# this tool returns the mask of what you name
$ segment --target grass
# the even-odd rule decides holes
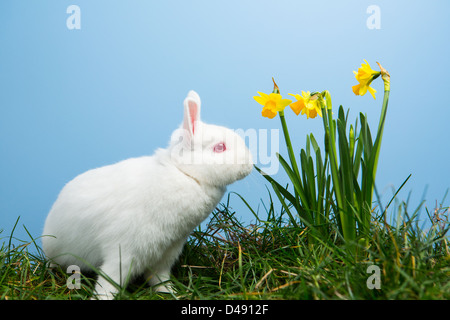
[[[308,243],[310,230],[290,224],[285,212],[275,212],[272,201],[265,208],[265,220],[259,216],[254,224],[244,225],[230,207],[229,201],[214,211],[210,220],[204,229],[198,228],[192,233],[182,255],[173,270],[173,280],[177,295],[156,293],[144,285],[143,279],[138,279],[126,289],[121,291],[119,299],[185,300],[198,299],[222,300],[247,299],[289,300],[294,299],[355,299],[359,300],[388,299],[450,299],[450,256],[447,237],[449,209],[440,206],[431,211],[426,210],[430,225],[427,231],[422,228],[423,221],[419,220],[419,208],[410,213],[406,203],[396,204],[396,220],[389,224],[380,217],[374,217],[371,226],[371,237],[368,248],[359,246],[356,255],[350,255],[338,231],[329,226],[330,241],[318,243]],[[81,276],[81,289],[69,290],[66,284],[68,276],[64,270],[48,270],[42,252],[35,240],[23,241],[18,245],[12,245],[13,231],[10,236],[4,236],[0,251],[0,300],[40,300],[44,299],[75,300],[90,299],[94,283],[94,274]],[[371,265],[379,266],[381,285],[380,289],[369,289],[367,285],[368,278],[373,274],[366,270]]]

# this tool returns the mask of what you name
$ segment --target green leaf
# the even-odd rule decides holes
[[[317,153],[318,149],[320,152],[320,149],[317,142],[312,133],[310,135],[310,141],[313,147],[315,153]]]
[[[287,189],[282,186],[275,180],[270,176],[266,174],[259,168],[255,166],[254,165],[255,168],[269,183],[274,184],[276,185],[278,189],[286,199],[294,205],[295,205],[295,196],[290,193]]]
[[[315,198],[316,200],[315,189],[315,178],[313,165],[311,157],[307,155],[302,148],[300,157],[301,159],[301,169],[303,177],[303,189],[305,193],[305,198],[307,198],[308,206],[310,208],[314,208]]]
[[[296,175],[289,165],[280,154],[277,153],[277,156],[280,162],[280,163],[284,169],[292,183],[295,190],[299,195],[301,200],[302,200],[302,204],[308,206],[308,202],[306,196],[305,198],[305,193],[302,187],[300,177]]]
[[[360,134],[357,140],[358,141],[355,154],[354,153],[353,168],[353,172],[356,179],[358,177],[361,163],[361,159],[363,151],[363,139]]]
[[[290,210],[288,205],[286,204],[285,200],[282,196],[277,184],[272,182],[272,186],[278,198],[286,212],[289,216],[291,222],[296,228],[300,228],[299,227]]]
[[[348,202],[352,198],[353,192],[353,166],[351,162],[348,143],[345,131],[345,124],[339,118],[338,121],[339,147],[340,161],[341,185],[344,192],[344,197]]]
[[[302,181],[300,179],[289,166],[288,164],[281,155],[277,153],[280,163],[283,167],[288,175],[289,178],[293,184],[295,190],[300,198],[301,202],[301,207],[299,207],[298,213],[301,218],[305,219],[309,222],[312,222],[311,218],[310,209],[311,208],[309,199],[302,185]]]

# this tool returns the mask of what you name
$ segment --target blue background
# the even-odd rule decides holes
[[[41,234],[45,218],[60,189],[75,176],[87,170],[131,157],[150,154],[157,148],[166,146],[171,133],[182,121],[182,101],[189,90],[195,89],[203,99],[202,119],[207,122],[224,125],[234,129],[280,129],[279,119],[261,118],[261,107],[252,98],[257,91],[272,92],[271,78],[275,77],[283,94],[327,90],[331,92],[335,108],[340,104],[351,109],[350,119],[355,119],[359,112],[366,113],[373,128],[377,126],[383,90],[381,78],[372,85],[378,92],[376,101],[369,95],[357,98],[350,88],[357,83],[352,72],[366,59],[375,70],[379,60],[392,76],[391,95],[378,172],[377,187],[385,204],[410,173],[411,178],[399,196],[404,200],[411,190],[411,208],[417,206],[427,185],[426,206],[432,210],[449,186],[449,107],[446,95],[449,91],[449,23],[450,2],[446,1],[234,1],[2,1],[0,6],[0,228],[5,230],[0,236],[8,236],[17,218],[21,216],[16,233],[18,238],[27,239],[23,223],[35,237]],[[229,187],[229,191],[239,192],[264,217],[261,199],[267,204],[266,182],[256,171],[247,178]],[[304,147],[306,134],[311,132],[321,140],[322,119],[307,120],[288,111],[287,119],[295,147]],[[66,9],[73,3],[81,8],[81,30],[68,30]],[[371,4],[381,8],[381,29],[370,30],[365,23],[370,16],[366,11]],[[231,205],[246,222],[253,217],[237,197],[232,197]],[[281,173],[276,177],[287,182]]]

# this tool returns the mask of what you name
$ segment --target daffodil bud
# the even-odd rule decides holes
[[[326,103],[326,106],[328,110],[331,110],[332,108],[331,96],[328,90],[326,90],[322,92],[322,95]]]
[[[276,83],[273,77],[272,78],[274,85],[273,93],[281,94],[280,93],[280,92],[279,88]]]
[[[386,91],[390,91],[390,76],[387,70],[383,68],[379,62],[376,62],[378,65],[381,71],[381,76],[384,82],[384,90]]]

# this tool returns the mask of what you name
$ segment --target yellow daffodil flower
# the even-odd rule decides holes
[[[297,116],[301,113],[306,114],[307,118],[315,118],[319,114],[322,118],[322,113],[320,103],[318,99],[320,98],[319,95],[311,95],[310,91],[306,92],[302,91],[302,95],[296,94],[288,94],[295,97],[298,100],[290,105],[291,108]]]
[[[352,87],[352,89],[355,95],[359,95],[361,96],[365,95],[368,90],[375,100],[376,90],[370,87],[371,82],[380,75],[380,72],[372,70],[368,62],[364,60],[365,61],[358,70],[358,72],[354,71],[355,77],[358,81],[360,83]]]
[[[261,92],[257,93],[261,96],[254,96],[253,98],[259,103],[264,106],[262,112],[262,116],[266,117],[271,119],[275,117],[279,111],[283,111],[285,107],[289,105],[292,101],[288,99],[283,99],[281,95],[277,93],[270,93],[269,95]]]

